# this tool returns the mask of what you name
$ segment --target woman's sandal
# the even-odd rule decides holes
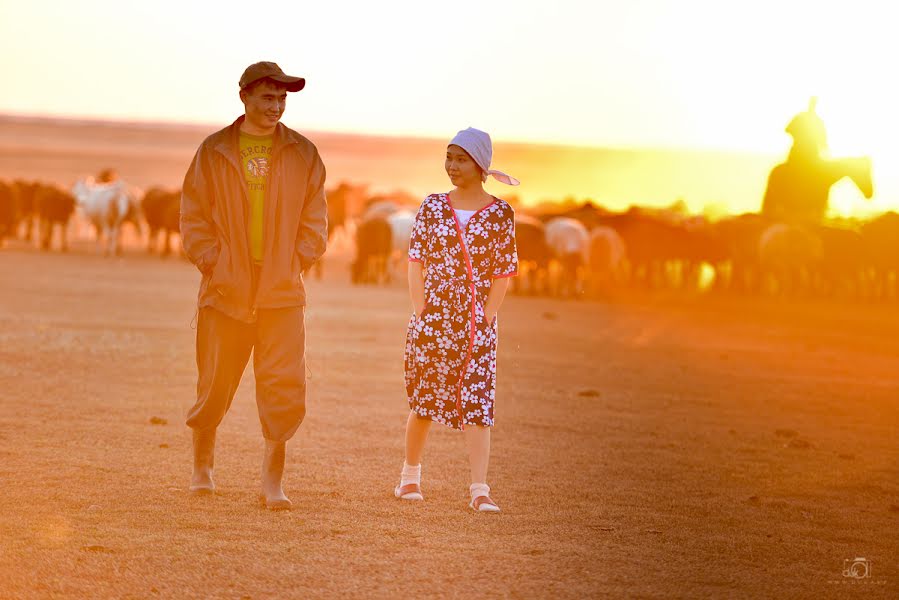
[[[424,499],[419,484],[411,483],[403,486],[397,486],[395,489],[395,496],[400,499],[407,500],[413,500],[420,501]]]
[[[480,512],[500,512],[500,508],[487,496],[482,495],[475,498],[470,502],[469,506],[474,510]]]

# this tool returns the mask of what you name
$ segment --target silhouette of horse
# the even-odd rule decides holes
[[[870,158],[864,157],[829,160],[823,159],[789,160],[775,167],[770,174],[762,204],[762,214],[774,221],[792,224],[816,225],[822,222],[827,211],[831,186],[845,177],[849,177],[868,200],[873,196],[873,188]]]

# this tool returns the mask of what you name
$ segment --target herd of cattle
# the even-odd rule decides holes
[[[702,217],[634,208],[624,213],[610,213],[588,205],[567,213],[541,216],[537,218],[521,217],[516,225],[520,260],[525,266],[521,283],[533,292],[544,288],[556,293],[601,295],[618,286],[688,289],[710,288],[746,293],[874,298],[895,297],[899,260],[899,215],[891,212],[853,228],[776,222],[753,212],[712,222]],[[551,274],[553,261],[558,264],[555,281]]]
[[[180,191],[153,187],[144,193],[118,180],[100,183],[88,178],[79,181],[70,189],[34,181],[17,180],[10,182],[0,180],[0,245],[8,238],[20,237],[32,242],[36,238],[43,249],[48,250],[52,248],[55,231],[59,232],[59,247],[64,251],[68,250],[68,237],[69,223],[79,206],[86,221],[95,229],[98,244],[106,243],[106,254],[121,253],[121,232],[126,225],[132,226],[141,238],[146,226],[148,251],[155,251],[159,241],[159,234],[163,233],[163,255],[172,251],[171,238],[179,229]]]
[[[528,215],[522,209],[516,212],[516,237],[520,267],[513,289],[520,293],[575,297],[602,296],[621,288],[733,291],[744,294],[824,296],[864,299],[896,299],[899,294],[899,214],[890,211],[872,220],[850,226],[802,225],[777,222],[754,212],[713,221],[669,211],[637,208],[615,214],[588,203],[564,212]],[[379,201],[368,208],[356,225],[357,258],[353,266],[353,282],[362,283],[389,281],[398,259],[406,254],[414,213],[409,209]]]
[[[868,299],[896,299],[899,295],[899,214],[890,211],[866,222],[838,226],[786,224],[752,212],[715,221],[671,211],[637,208],[615,214],[588,203],[570,210],[529,216],[523,208],[516,212],[516,234],[520,267],[513,289],[520,293],[572,296],[601,296],[620,288],[675,289],[689,290],[712,289],[754,294],[807,295]],[[142,193],[117,180],[99,183],[87,178],[68,189],[35,182],[0,180],[0,245],[5,237],[24,237],[50,250],[57,230],[62,250],[68,249],[67,229],[76,207],[97,232],[98,243],[106,242],[105,253],[120,253],[122,228],[130,225],[146,243],[149,251],[172,252],[172,237],[179,229],[180,191],[152,188]],[[332,230],[342,227],[354,241],[356,255],[351,267],[351,281],[358,284],[380,284],[402,277],[416,207],[408,201],[372,197],[348,202],[345,185],[329,192],[329,224]],[[162,250],[158,249],[160,233],[164,236]]]

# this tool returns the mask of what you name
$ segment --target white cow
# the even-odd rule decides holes
[[[597,226],[590,233],[588,266],[591,288],[594,293],[599,293],[609,286],[618,282],[622,273],[622,269],[626,255],[626,248],[623,240],[616,230],[607,226]]]
[[[96,227],[98,246],[101,242],[105,234],[107,246],[105,252],[107,256],[112,253],[120,254],[119,237],[122,223],[128,214],[130,204],[129,189],[125,182],[121,181],[99,184],[94,182],[91,177],[77,181],[74,185],[72,191],[85,218]]]
[[[380,200],[373,203],[366,208],[361,220],[366,221],[371,219],[380,218],[385,219],[399,210],[398,206],[394,201],[388,200]]]
[[[578,220],[567,217],[557,217],[550,220],[546,225],[545,231],[547,244],[561,267],[561,293],[570,293],[575,295],[581,291],[581,278],[580,273],[587,264],[590,238],[586,227]]]
[[[415,217],[413,212],[406,210],[400,210],[391,214],[387,217],[387,221],[391,228],[392,236],[391,270],[398,275],[399,268],[406,263],[412,229]]]

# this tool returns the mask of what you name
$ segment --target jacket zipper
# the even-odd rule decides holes
[[[249,224],[249,207],[250,201],[247,189],[247,184],[239,158],[234,156],[232,146],[232,155],[224,154],[227,160],[237,172],[240,179],[243,184],[241,187],[244,200],[242,208],[243,222]],[[266,188],[263,203],[264,209],[270,197],[269,183],[271,179],[270,174],[274,172],[275,161],[277,157],[285,147],[297,143],[293,141],[290,141],[278,146],[277,149],[273,147],[272,158],[272,164],[269,171],[269,179],[266,183]],[[257,315],[256,294],[255,292],[248,308],[249,314],[253,317]],[[249,250],[251,246],[249,226],[246,226],[246,246]],[[248,259],[251,273],[255,267],[251,255],[246,258]],[[237,134],[237,148],[239,148],[239,142],[240,130],[238,125]],[[273,145],[275,141],[275,137],[273,135]]]

